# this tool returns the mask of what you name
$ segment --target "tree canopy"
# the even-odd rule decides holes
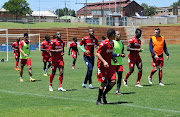
[[[180,0],[176,1],[178,2],[174,2],[171,6],[180,6]]]
[[[149,6],[145,3],[143,3],[140,5],[144,8],[143,12],[143,16],[151,16],[156,14],[156,7],[154,6]]]
[[[76,16],[75,10],[66,8],[62,8],[64,9],[56,9],[55,14],[56,12],[56,16],[57,15],[60,17],[66,15],[77,17]]]
[[[18,16],[23,16],[27,14],[31,14],[32,12],[31,8],[29,6],[29,2],[28,4],[26,0],[9,0],[8,2],[4,3],[3,8],[5,8],[6,9],[8,13],[15,14],[16,16],[16,20]]]

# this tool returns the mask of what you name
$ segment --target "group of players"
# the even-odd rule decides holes
[[[96,104],[99,105],[103,105],[101,98],[105,104],[107,104],[106,95],[113,87],[116,83],[116,72],[118,76],[116,94],[121,96],[120,89],[123,71],[122,58],[125,57],[124,50],[124,46],[121,40],[120,41],[121,36],[120,32],[110,28],[107,32],[107,38],[105,39],[99,44],[96,36],[94,36],[94,31],[92,28],[88,30],[89,35],[82,39],[79,45],[77,43],[77,39],[75,36],[73,39],[73,43],[71,41],[68,55],[70,55],[70,50],[73,60],[72,69],[75,69],[75,65],[77,57],[77,52],[79,55],[78,46],[84,53],[84,60],[87,66],[87,71],[82,87],[88,88],[87,82],[89,81],[89,88],[91,89],[95,88],[92,85],[92,73],[95,59],[94,54],[94,48],[97,48],[96,55],[98,59],[97,62],[97,80],[102,83],[99,88],[99,92],[98,97]],[[53,40],[50,40],[50,36],[48,35],[45,36],[45,40],[41,44],[42,58],[44,65],[43,69],[44,71],[43,75],[47,77],[47,71],[51,66],[52,72],[50,78],[49,91],[53,91],[52,82],[54,78],[57,67],[59,70],[59,84],[58,91],[67,91],[62,87],[63,75],[64,63],[63,59],[65,42],[61,38],[61,33],[56,31],[56,35],[53,36]],[[149,84],[152,84],[152,77],[155,72],[159,69],[159,86],[166,86],[162,82],[162,69],[164,60],[163,59],[163,50],[167,55],[166,57],[168,61],[169,55],[166,45],[164,37],[160,35],[160,29],[156,27],[155,31],[155,35],[150,39],[149,45],[149,49],[152,56],[152,63],[153,69],[148,77]],[[127,51],[130,51],[128,58],[129,66],[129,70],[123,80],[124,86],[128,86],[127,80],[134,70],[134,66],[136,65],[138,69],[138,76],[137,81],[135,86],[139,87],[143,87],[140,82],[142,75],[142,61],[139,52],[143,52],[143,49],[141,47],[141,42],[140,38],[142,33],[141,29],[137,28],[135,32],[135,37],[130,39],[127,47]],[[23,69],[26,63],[29,69],[30,81],[32,82],[36,80],[32,78],[31,62],[30,55],[30,42],[28,39],[28,35],[26,32],[24,35],[24,39],[20,41],[17,37],[17,42],[13,43],[12,47],[14,50],[14,54],[16,61],[16,65],[14,69],[16,70],[20,70],[20,82],[23,82],[22,73],[23,75]],[[21,69],[18,68],[19,56],[21,60]],[[49,63],[48,66],[45,64]]]

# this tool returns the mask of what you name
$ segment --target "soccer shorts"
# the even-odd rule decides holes
[[[71,52],[72,58],[77,58],[77,52],[73,50]]]
[[[113,72],[111,68],[110,70],[111,66],[108,68],[102,67],[98,67],[97,70],[97,81],[100,82],[107,82],[107,80],[111,80],[112,75],[113,77]]]
[[[20,55],[21,54],[14,53],[14,57],[15,59],[19,59]]]
[[[161,57],[157,58],[159,59],[152,58],[152,66],[154,67],[159,66],[163,66],[164,61],[163,56]]]
[[[111,69],[110,67],[112,74],[113,72],[112,78],[111,76],[111,80],[116,80],[116,72],[120,71],[123,72],[123,66],[121,65],[111,65]]]
[[[27,59],[21,59],[21,66],[30,65],[31,65],[31,59],[29,58]]]
[[[52,62],[51,66],[52,70],[56,70],[58,66],[58,68],[64,68],[64,63],[63,59],[60,59],[56,60],[52,60]]]
[[[47,62],[50,61],[51,57],[49,56],[42,56],[42,60],[43,62]]]
[[[129,69],[130,68],[134,68],[135,63],[141,61],[142,61],[140,57],[136,58],[131,59],[133,58],[130,59],[128,56]]]

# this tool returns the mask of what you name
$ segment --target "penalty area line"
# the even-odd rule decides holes
[[[91,102],[95,103],[97,101],[92,100],[80,99],[74,98],[60,97],[51,96],[39,94],[29,93],[20,92],[12,91],[4,90],[0,90],[0,92],[13,94],[18,95],[25,95],[36,96],[46,98],[62,99],[68,100],[81,101],[87,102]],[[151,110],[160,111],[167,112],[176,113],[180,113],[180,111],[172,110],[163,109],[155,108],[141,106],[128,104],[117,104],[120,105],[125,106],[138,108]]]

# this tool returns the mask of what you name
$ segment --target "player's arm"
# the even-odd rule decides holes
[[[169,59],[169,55],[166,44],[165,39],[164,41],[164,45],[163,49],[166,55],[167,61]]]
[[[44,49],[44,44],[42,42],[41,47],[41,51],[50,51],[46,49]]]
[[[158,59],[158,57],[155,53],[153,49],[152,38],[151,38],[149,42],[149,49],[151,53],[155,59]]]
[[[97,50],[99,47],[98,39],[96,37],[95,44],[96,44],[95,47]]]
[[[19,49],[22,54],[26,57],[28,57],[28,55],[24,53],[25,52],[21,49]]]
[[[96,53],[96,55],[99,59],[99,60],[103,62],[104,67],[109,67],[109,65],[103,58],[100,53]]]
[[[125,57],[124,48],[124,44],[122,43],[123,46],[122,51],[121,57]]]
[[[69,47],[69,50],[68,55],[70,55],[70,50],[71,52],[72,47]]]
[[[134,51],[141,52],[141,48],[132,48],[132,44],[128,44],[127,49],[127,51]]]

